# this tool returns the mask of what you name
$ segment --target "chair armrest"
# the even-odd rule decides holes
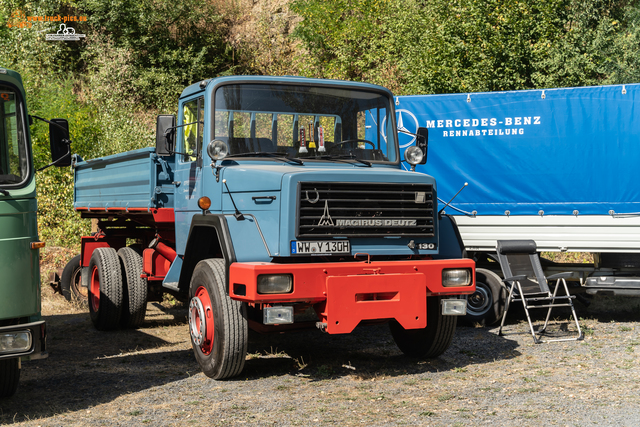
[[[521,281],[526,279],[528,277],[525,275],[516,275],[518,276],[509,277],[502,280],[504,282]]]
[[[565,279],[573,276],[574,272],[562,272],[564,273],[559,273],[549,276],[546,277],[547,279],[548,280]]]

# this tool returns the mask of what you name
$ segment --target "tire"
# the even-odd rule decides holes
[[[442,315],[441,302],[442,297],[427,297],[427,326],[423,329],[404,329],[397,321],[393,320],[389,323],[390,330],[395,342],[402,352],[409,357],[426,358],[433,358],[437,357],[446,351],[451,343],[456,329],[457,316],[446,316]]]
[[[248,334],[247,311],[246,304],[231,299],[225,289],[226,282],[224,261],[219,259],[207,259],[199,262],[196,266],[191,280],[189,292],[190,301],[189,308],[189,326],[193,351],[196,358],[204,374],[213,379],[223,379],[232,377],[240,374],[243,368],[247,351]]]
[[[129,247],[119,249],[117,254],[120,259],[122,269],[123,289],[123,305],[121,317],[121,326],[124,328],[137,328],[144,322],[147,306],[147,284],[146,280],[140,277],[143,271],[143,260],[141,255],[136,249]]]
[[[503,286],[501,278],[495,273],[489,270],[483,269],[476,269],[476,291],[467,297],[467,313],[464,319],[467,322],[473,324],[491,325],[499,321],[502,317],[504,310],[507,294],[506,288]]]
[[[20,366],[18,358],[13,358],[11,359],[0,359],[0,398],[6,398],[14,395],[18,386],[20,374]]]
[[[88,304],[88,288],[82,287],[81,284],[81,268],[80,263],[81,259],[81,255],[77,255],[68,262],[64,268],[61,278],[60,284],[63,295],[69,302],[78,302],[85,306]]]
[[[97,330],[112,330],[118,328],[120,324],[123,302],[122,273],[119,258],[114,248],[97,248],[94,251],[89,264],[90,272],[88,299],[89,310],[91,319]]]

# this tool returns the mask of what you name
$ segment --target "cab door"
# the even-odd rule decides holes
[[[202,152],[204,132],[205,108],[204,95],[188,98],[180,101],[177,126],[176,159],[174,177],[176,186],[175,197],[176,246],[178,253],[183,253],[187,239],[192,216],[200,211],[197,204],[198,199],[203,196],[202,161]]]

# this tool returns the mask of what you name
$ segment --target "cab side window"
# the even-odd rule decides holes
[[[203,127],[204,115],[204,96],[195,100],[187,102],[183,105],[183,142],[185,155],[182,161],[195,161],[199,155],[202,146],[204,125]]]

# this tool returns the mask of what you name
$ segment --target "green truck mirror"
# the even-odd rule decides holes
[[[56,118],[51,120],[49,124],[50,144],[52,162],[55,166],[62,167],[66,167],[70,166],[72,162],[71,155],[68,120]]]

